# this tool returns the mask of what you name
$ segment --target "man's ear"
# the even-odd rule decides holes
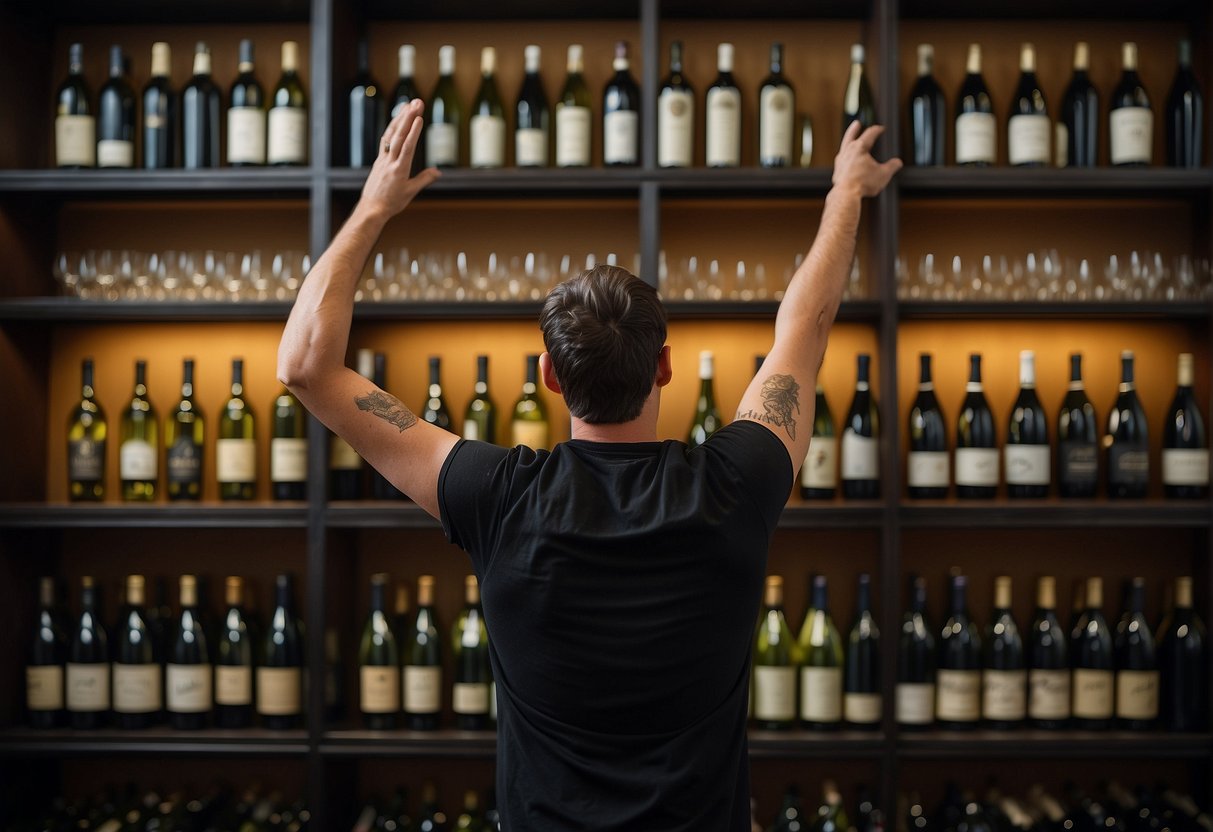
[[[540,355],[539,364],[541,374],[544,386],[554,393],[562,395],[562,390],[556,377],[549,353],[545,351]]]
[[[671,348],[668,344],[662,347],[659,357],[655,382],[656,386],[663,387],[669,384],[672,378],[672,371]]]

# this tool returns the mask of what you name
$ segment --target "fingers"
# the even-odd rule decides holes
[[[844,132],[841,144],[844,148],[849,142],[854,140],[859,134],[861,126],[858,120],[855,120],[850,123]]]
[[[886,174],[890,178],[894,175],[904,166],[904,162],[900,158],[894,157],[883,163],[879,166],[882,172]]]
[[[874,125],[864,130],[857,140],[858,144],[861,149],[866,152],[870,152],[879,138],[885,130],[884,125]]]
[[[441,170],[432,167],[424,170],[419,173],[412,179],[412,183],[415,183],[417,192],[423,190],[435,181],[441,177]]]
[[[391,157],[393,161],[404,158],[406,165],[411,167],[413,157],[423,129],[424,120],[419,113],[421,106],[417,106],[418,113],[410,122],[406,122],[407,130],[403,129],[394,137],[391,149]],[[419,101],[410,102],[409,108],[413,108],[413,104],[421,105]]]
[[[422,103],[418,98],[404,106],[401,110],[390,122],[384,133],[380,149],[381,153],[386,149],[393,154],[397,147],[402,145],[412,121],[419,117],[423,109]]]

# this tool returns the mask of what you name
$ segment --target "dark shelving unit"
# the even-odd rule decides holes
[[[994,500],[907,501],[901,504],[900,521],[905,528],[1112,528],[1179,528],[1208,529],[1213,518],[1205,501],[1123,500],[1015,500],[1000,499]]]
[[[309,507],[303,503],[254,503],[239,505],[217,503],[181,504],[162,503],[136,504],[110,503],[88,504],[2,503],[0,507],[0,529],[35,528],[170,528],[187,529],[210,528],[306,528]]]
[[[17,729],[0,731],[0,757],[52,757],[68,755],[78,756],[107,757],[118,755],[188,757],[202,756],[219,757],[304,757],[309,751],[307,730],[269,731],[256,729],[225,731],[218,730],[176,731],[158,728],[144,731],[103,730],[86,732],[63,729],[40,731]]]

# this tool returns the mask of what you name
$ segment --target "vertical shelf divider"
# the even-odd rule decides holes
[[[657,95],[660,82],[660,0],[640,0],[642,73],[641,78],[642,113],[641,126],[643,179],[639,191],[638,229],[641,261],[641,278],[654,287],[659,287],[659,253],[661,245],[661,228],[660,191],[657,182],[652,178],[657,166]]]

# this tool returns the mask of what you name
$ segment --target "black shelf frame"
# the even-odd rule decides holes
[[[301,529],[307,526],[308,504],[301,502],[232,504],[214,503],[183,504],[161,503],[134,504],[106,502],[49,504],[37,503],[0,503],[0,529],[109,528],[137,529],[160,528],[193,529],[209,528],[232,529]]]
[[[60,757],[65,756],[94,757],[128,756],[183,757],[304,757],[309,753],[308,732],[303,729],[288,731],[269,731],[256,729],[224,731],[218,730],[180,731],[161,729],[149,729],[145,731],[120,731],[113,729],[93,731],[13,729],[0,732],[0,758]]]

